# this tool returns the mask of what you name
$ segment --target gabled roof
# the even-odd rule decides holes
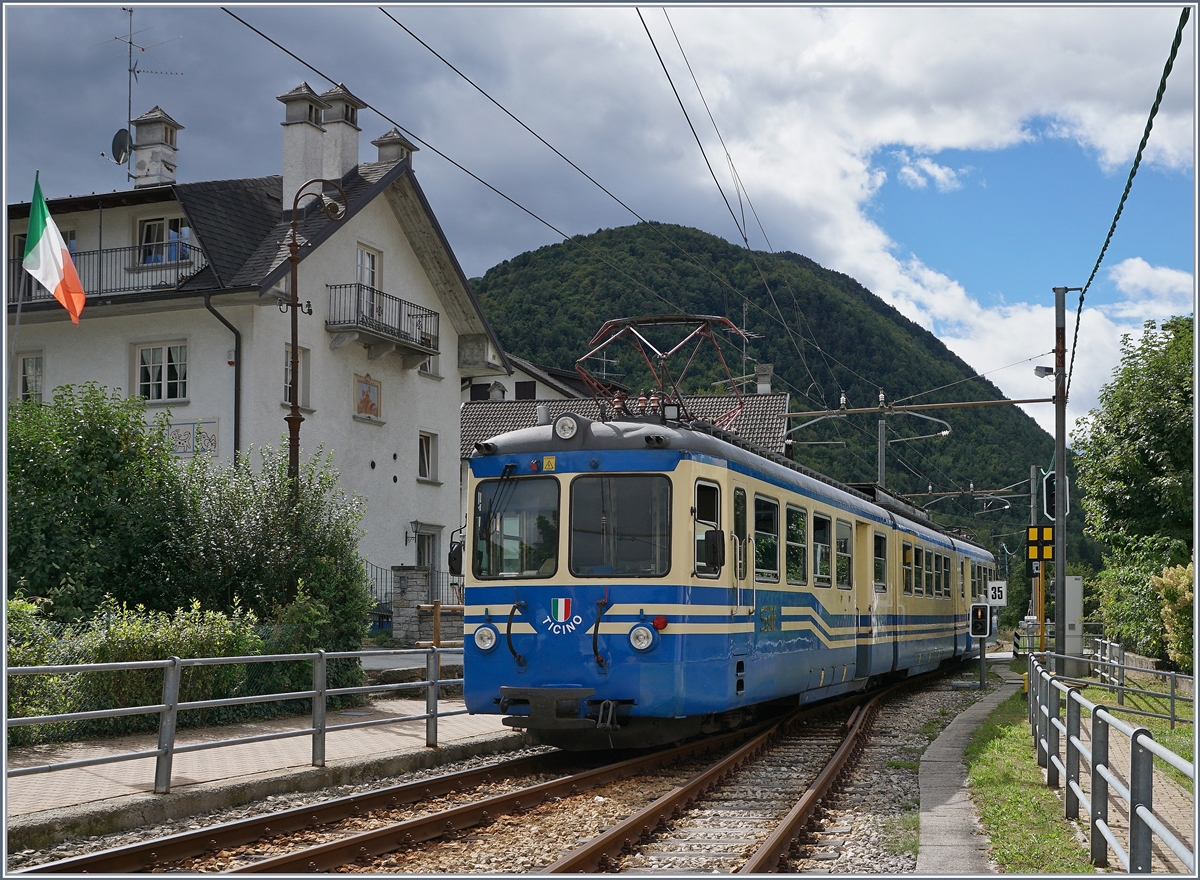
[[[178,184],[174,186],[176,195],[188,218],[194,233],[201,243],[215,273],[218,286],[232,286],[233,279],[254,252],[257,246],[278,222],[282,195],[282,176],[273,177]]]
[[[547,405],[552,420],[569,411],[594,421],[600,418],[598,404],[594,399],[471,401],[461,404],[460,458],[470,457],[476,443],[507,432],[537,425],[537,406]],[[783,453],[787,420],[781,416],[787,412],[789,393],[780,393],[743,395],[744,409],[730,430],[746,442],[777,453]],[[697,418],[703,421],[710,420],[728,411],[736,402],[736,395],[684,396],[684,402]]]
[[[586,398],[590,396],[582,388],[573,386],[551,374],[548,368],[541,367],[509,353],[508,358],[514,367],[529,375],[568,398]],[[555,370],[556,373],[561,373],[566,371]],[[582,387],[582,380],[577,384]]]

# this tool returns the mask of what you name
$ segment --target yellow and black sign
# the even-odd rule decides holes
[[[1027,574],[1032,578],[1034,574],[1034,563],[1053,561],[1054,557],[1054,527],[1029,526],[1027,530]]]

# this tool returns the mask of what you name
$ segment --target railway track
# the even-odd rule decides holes
[[[19,873],[176,872],[277,873],[420,871],[431,846],[438,851],[438,870],[448,870],[446,858],[461,858],[457,871],[484,870],[485,866],[472,862],[472,844],[505,834],[528,837],[542,826],[577,824],[579,838],[555,844],[554,856],[501,866],[500,870],[560,873],[589,872],[764,872],[786,867],[787,858],[816,805],[854,755],[886,690],[868,702],[858,697],[825,706],[801,710],[774,724],[600,766],[579,770],[580,756],[563,753],[545,754],[119,848],[38,866]],[[599,828],[573,818],[581,808],[598,815]],[[529,775],[543,781],[525,784]]]

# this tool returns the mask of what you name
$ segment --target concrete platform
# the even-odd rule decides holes
[[[170,794],[153,793],[154,758],[37,774],[6,780],[5,807],[9,849],[42,848],[71,836],[103,834],[251,802],[271,794],[316,790],[443,764],[475,755],[505,752],[530,744],[527,736],[502,725],[499,715],[461,715],[438,719],[438,748],[425,747],[425,721],[419,720],[327,733],[325,767],[311,767],[311,735],[175,755]],[[156,734],[97,741],[9,749],[7,767],[16,769],[156,748]],[[179,732],[177,745],[237,738],[308,727],[307,718],[291,718]],[[379,700],[364,708],[329,713],[327,725],[424,713],[424,700]],[[441,711],[463,710],[462,700],[441,699]]]

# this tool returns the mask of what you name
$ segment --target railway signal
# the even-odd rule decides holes
[[[990,618],[991,620],[990,607],[988,604],[979,603],[970,605],[970,632],[973,637],[984,638],[990,636]]]
[[[1056,515],[1056,471],[1051,471],[1043,477],[1043,512],[1046,517],[1053,521]],[[1064,513],[1069,515],[1069,476],[1064,476]]]

